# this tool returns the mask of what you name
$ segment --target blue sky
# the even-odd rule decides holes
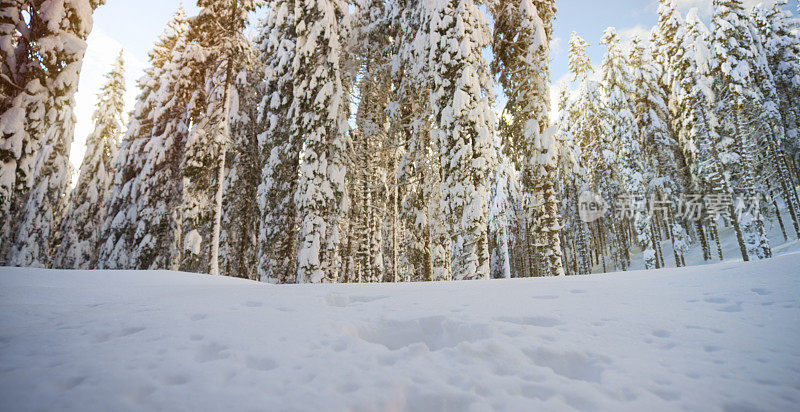
[[[146,66],[148,52],[181,2],[177,0],[114,0],[99,8],[94,15],[94,29],[89,38],[86,57],[77,96],[76,113],[78,120],[71,156],[72,165],[79,166],[83,156],[86,136],[91,132],[91,118],[97,93],[104,82],[103,74],[109,70],[119,50],[124,48],[127,67],[128,91],[125,98],[131,111],[136,94],[135,83]],[[598,44],[605,27],[614,26],[624,37],[639,34],[646,37],[647,32],[657,21],[657,0],[557,0],[559,10],[555,24],[554,40],[552,47],[552,69],[554,82],[565,79],[568,71],[568,40],[572,31],[576,31],[592,45],[588,52],[594,64],[599,64],[605,49]],[[694,6],[707,14],[712,0],[677,0],[684,12]],[[191,0],[182,2],[190,15],[198,11]],[[791,9],[796,10],[798,0],[790,0]],[[758,0],[744,0],[748,4],[754,4]]]

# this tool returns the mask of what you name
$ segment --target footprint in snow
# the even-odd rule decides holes
[[[359,385],[353,382],[346,382],[337,386],[337,391],[344,394],[351,393],[359,389]]]
[[[340,295],[329,295],[324,298],[324,302],[329,306],[343,308],[348,306],[351,302],[349,297]]]
[[[70,390],[82,384],[87,378],[86,376],[78,376],[62,380],[57,386],[58,386],[60,390]]]
[[[742,310],[742,302],[737,302],[736,304],[730,305],[717,310],[719,311],[724,312],[741,312]]]
[[[248,301],[243,304],[246,307],[252,308],[263,307],[263,303],[262,302],[252,301]]]
[[[667,338],[671,336],[671,334],[669,331],[663,330],[656,330],[652,332],[652,335],[661,338]]]
[[[539,366],[551,369],[556,374],[572,380],[577,380],[589,382],[601,382],[602,376],[606,369],[606,365],[611,363],[610,359],[604,356],[592,353],[575,352],[571,351],[561,352],[554,351],[543,347],[540,347],[534,350],[523,349],[523,353],[534,363]]]
[[[389,298],[389,296],[350,296],[349,298],[351,302],[356,303],[368,303]]]
[[[224,353],[229,347],[215,343],[210,343],[202,346],[195,356],[195,361],[202,363],[218,360],[224,359],[229,357],[229,353]]]
[[[532,299],[543,300],[554,300],[559,298],[559,296],[555,295],[543,295],[539,296],[533,296]]]
[[[172,386],[184,385],[190,382],[190,378],[186,375],[180,374],[175,375],[169,375],[163,378],[162,377],[162,381],[165,385]]]
[[[260,371],[269,371],[277,367],[277,363],[273,359],[269,358],[262,358],[251,356],[246,357],[246,366],[250,369]]]

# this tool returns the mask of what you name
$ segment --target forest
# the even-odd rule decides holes
[[[575,31],[569,41],[570,79],[551,100],[550,49],[558,13],[556,0],[197,0],[197,16],[178,10],[152,49],[133,112],[125,113],[125,63],[120,54],[97,101],[93,128],[74,188],[69,156],[75,126],[75,94],[94,12],[105,0],[0,1],[0,265],[72,269],[164,269],[239,277],[270,283],[405,282],[575,275],[622,270],[686,266],[688,253],[701,250],[703,261],[768,259],[774,252],[766,228],[778,224],[782,240],[800,239],[800,24],[785,0],[768,0],[746,9],[741,0],[714,0],[711,17],[701,17],[696,9],[683,14],[674,0],[659,0],[658,21],[647,38],[626,39],[610,26],[601,39],[606,52],[601,62],[589,61],[586,41]],[[735,235],[737,255],[723,254],[721,231]],[[632,254],[641,254],[642,267],[636,267]]]

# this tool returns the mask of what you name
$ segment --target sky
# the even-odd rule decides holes
[[[132,110],[137,93],[136,82],[142,75],[147,63],[147,54],[180,4],[180,0],[117,0],[100,7],[94,14],[94,28],[88,40],[88,47],[77,93],[75,111],[77,122],[70,160],[76,168],[80,166],[85,150],[85,141],[92,128],[92,117],[97,94],[105,81],[104,74],[108,72],[120,50],[124,50],[127,85],[126,102],[128,111]],[[603,32],[609,26],[616,27],[622,37],[628,39],[637,34],[646,40],[649,29],[657,23],[657,0],[557,0],[558,13],[555,22],[554,37],[551,47],[551,68],[554,85],[568,79],[568,42],[572,31],[576,31],[591,45],[588,51],[593,63],[600,64],[605,49],[598,44]],[[676,0],[684,13],[692,7],[698,7],[703,15],[709,15],[712,0]],[[190,16],[198,11],[191,0],[182,2]],[[791,10],[797,10],[797,0],[790,0]],[[754,5],[759,0],[743,0],[747,6]]]

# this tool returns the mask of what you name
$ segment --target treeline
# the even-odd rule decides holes
[[[658,25],[648,43],[623,44],[612,28],[602,38],[608,52],[596,74],[577,34],[571,39],[570,64],[576,90],[565,89],[558,102],[559,118],[549,119],[549,51],[556,8],[553,0],[446,0],[427,2],[408,0],[198,0],[199,15],[190,18],[180,9],[153,48],[134,111],[123,126],[123,61],[119,58],[100,96],[77,185],[67,197],[69,144],[72,138],[72,101],[83,50],[58,45],[64,62],[77,62],[68,81],[59,81],[44,69],[46,42],[24,41],[38,23],[22,16],[46,13],[34,6],[0,5],[2,56],[24,56],[30,63],[3,65],[0,129],[2,133],[2,254],[6,264],[68,268],[167,269],[229,275],[276,283],[413,281],[561,275],[630,268],[630,249],[643,248],[646,268],[665,266],[663,240],[670,240],[679,267],[690,247],[702,247],[708,260],[720,253],[717,224],[733,224],[745,259],[771,256],[763,222],[788,209],[794,235],[798,235],[797,166],[800,53],[795,24],[783,1],[767,3],[746,12],[739,1],[715,1],[711,33],[693,12],[684,20],[671,1],[662,1]],[[676,209],[680,195],[730,195],[729,219],[689,218]],[[92,9],[77,7],[62,20],[82,22],[63,28],[62,44],[87,37],[91,16],[78,15]],[[612,209],[597,220],[582,217],[580,206],[587,193],[596,193]],[[632,214],[615,214],[625,199],[651,199],[670,205],[656,213],[642,201],[632,202]],[[766,199],[757,211],[737,209],[733,199],[760,194]],[[250,15],[263,6],[267,16],[257,24],[254,38],[246,37]],[[499,114],[494,111],[496,83],[508,100]],[[50,100],[64,103],[51,115],[42,110]]]

